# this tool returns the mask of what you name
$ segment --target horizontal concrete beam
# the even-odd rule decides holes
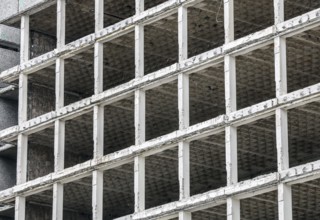
[[[33,59],[27,62],[0,73],[0,81],[5,81],[10,82],[18,78],[19,73],[23,73],[30,74],[42,68],[52,65],[57,57],[61,57],[66,58],[74,55],[93,46],[96,41],[105,42],[125,34],[134,30],[134,26],[138,23],[148,24],[175,12],[180,4],[187,5],[193,4],[196,0],[171,0],[145,11],[139,15],[136,15],[108,27],[95,34],[92,34],[70,43],[64,47],[59,51],[55,50]],[[273,38],[277,36],[291,36],[298,33],[315,27],[320,25],[320,9],[318,9],[292,19],[270,27],[237,40],[224,45],[222,53],[227,54],[231,53],[235,55],[248,52],[264,45],[263,43],[272,43]]]

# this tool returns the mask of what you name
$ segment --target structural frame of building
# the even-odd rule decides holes
[[[188,56],[188,7],[200,2],[196,0],[171,0],[144,11],[144,0],[136,0],[136,12],[134,16],[108,27],[104,28],[103,24],[104,14],[103,10],[104,0],[95,0],[95,33],[89,35],[65,45],[66,0],[57,0],[57,49],[29,60],[29,14],[21,14],[21,24],[20,65],[0,73],[0,80],[10,83],[19,78],[19,125],[0,131],[1,140],[10,142],[17,139],[17,185],[0,192],[0,203],[15,201],[15,220],[25,220],[26,197],[53,188],[53,203],[52,220],[63,219],[63,206],[64,184],[92,175],[92,219],[99,220],[103,219],[103,172],[134,161],[134,213],[117,219],[167,219],[192,220],[192,212],[223,204],[227,204],[227,220],[240,220],[240,200],[276,190],[278,191],[278,219],[283,220],[292,220],[292,185],[302,183],[320,178],[320,160],[293,167],[289,167],[288,132],[288,110],[316,101],[320,100],[320,83],[293,92],[287,93],[286,38],[291,37],[307,30],[320,26],[320,8],[289,20],[284,20],[284,0],[274,0],[274,25],[236,40],[234,38],[234,0],[224,0],[224,17],[225,39],[224,45],[190,58]],[[275,172],[244,181],[238,181],[237,145],[237,128],[241,126],[274,115],[276,118],[277,173]],[[276,97],[272,99],[238,110],[236,97],[236,57],[274,43]],[[189,142],[221,132],[225,130],[227,186],[197,195],[190,196],[190,165]],[[189,75],[195,72],[224,62],[226,113],[210,120],[190,126],[189,105]],[[145,210],[145,158],[171,148],[178,145],[179,183],[179,201],[169,203]],[[144,75],[144,26],[178,12],[179,62],[148,75]],[[152,140],[146,141],[145,121],[146,113],[146,91],[174,80],[178,81],[179,130]],[[103,90],[103,43],[135,30],[135,79],[118,87]],[[104,106],[134,94],[135,145],[114,153],[104,155]],[[64,107],[64,60],[94,45],[94,95]],[[69,168],[64,168],[65,134],[65,121],[87,112],[93,109],[94,131],[93,159]],[[55,111],[27,120],[28,77],[35,72],[53,64],[56,65]],[[54,123],[54,172],[42,177],[27,182],[27,162],[28,136],[46,128]]]

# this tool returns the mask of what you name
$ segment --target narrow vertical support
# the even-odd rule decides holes
[[[140,90],[136,90],[138,91],[135,91],[135,141],[136,145],[143,144],[141,143],[145,142],[145,118],[146,100],[146,96],[145,91]]]
[[[237,145],[237,128],[233,126],[228,126],[225,130],[226,157],[227,184],[228,185],[234,184],[238,182],[238,168]],[[236,58],[227,54],[225,57],[225,92],[226,114],[230,114],[232,112],[237,110],[236,87]],[[225,39],[225,43],[233,42],[234,38],[234,0],[224,0],[224,17]],[[240,220],[240,200],[230,196],[227,200],[227,220]]]
[[[145,156],[138,156],[134,158],[134,181],[135,203],[135,212],[143,211],[145,208]],[[135,144],[139,145],[145,142],[145,119],[146,99],[146,95],[144,90],[136,90],[135,93]],[[144,76],[144,26],[138,23],[135,27],[135,77],[140,78]],[[137,15],[144,11],[144,0],[136,0],[135,2]]]
[[[143,211],[145,208],[145,156],[137,156],[134,160],[134,181],[135,203],[135,212]],[[145,91],[141,90],[137,90],[135,93],[135,144],[137,145],[142,144],[145,140],[145,114],[146,102]]]
[[[103,29],[104,27],[104,0],[95,0],[95,32],[97,32]]]
[[[17,185],[25,183],[27,181],[27,177],[28,143],[28,136],[24,134],[19,134],[17,144],[17,179],[16,181]],[[19,92],[18,115],[18,123],[20,127],[27,119],[27,115],[28,83],[28,76],[24,74],[19,74]],[[21,18],[21,31],[20,54],[20,62],[21,64],[29,60],[29,20],[30,20],[28,15],[23,15]],[[15,220],[25,220],[26,198],[21,196],[15,197]]]
[[[92,204],[93,220],[102,220],[103,218],[103,171],[98,170],[94,170],[92,174]],[[94,159],[98,159],[102,157],[104,154],[104,106],[94,106]]]
[[[143,77],[144,73],[144,26],[142,25],[136,25],[135,28],[135,74],[136,78],[138,78]]]
[[[278,186],[278,198],[279,220],[291,220],[293,219],[292,212],[292,190],[291,186],[283,183],[280,183]]]
[[[179,129],[183,129],[188,127],[189,125],[189,75],[184,73],[180,73],[178,77],[178,97],[179,119]],[[179,62],[180,62],[188,58],[188,44],[187,17],[187,8],[182,6],[178,8],[178,27],[179,49]]]
[[[93,117],[94,123],[94,129],[93,133],[94,143],[94,149],[93,156],[95,160],[100,159],[104,154],[104,106],[98,105],[94,107]],[[92,174],[92,212],[93,220],[103,220],[103,177],[104,173],[100,170],[95,170]],[[94,92],[96,95],[101,93],[103,90],[103,43],[97,41],[94,46]],[[104,26],[104,0],[95,0],[95,32],[102,30]]]
[[[15,220],[23,220],[25,219],[26,207],[26,198],[24,197],[18,196],[17,198],[16,196],[15,203]]]
[[[226,153],[226,161],[227,181],[227,185],[231,185],[237,183],[238,181],[238,168],[237,147],[237,128],[232,126],[228,126],[225,131]],[[230,196],[227,200],[227,219],[230,220],[240,220],[240,200],[237,199]]]
[[[20,125],[26,121],[27,121],[27,113],[28,113],[27,109],[28,91],[28,76],[24,74],[20,74],[19,77],[19,94],[18,113],[18,124]]]
[[[65,153],[65,121],[59,120],[55,120],[54,131],[54,171],[56,172],[60,171],[64,169]],[[65,61],[61,58],[57,58],[56,63],[56,87],[55,89],[56,99],[55,105],[56,111],[64,106],[64,95],[65,65]],[[60,50],[65,44],[65,40],[66,2],[65,0],[58,0],[57,3],[57,49]],[[63,184],[58,182],[53,184],[53,195],[52,220],[58,220],[63,219],[63,198],[64,188]]]
[[[63,184],[59,183],[55,183],[53,186],[53,200],[52,215],[52,219],[55,220],[59,220],[63,219],[63,196],[64,188]]]
[[[96,159],[101,158],[104,154],[104,106],[94,106],[94,115],[93,113],[94,121],[94,129],[93,133],[94,139],[94,159]]]
[[[228,43],[234,40],[234,0],[224,0],[224,20],[225,38],[225,43]]]
[[[179,62],[180,62],[188,58],[188,10],[186,7],[182,6],[180,6],[178,10],[178,34],[179,52]]]
[[[57,48],[60,49],[65,45],[65,30],[66,12],[66,0],[58,0],[57,3]]]
[[[276,135],[277,141],[276,139],[277,147],[277,154],[278,170],[279,172],[285,170],[289,168],[289,156],[288,135],[288,115],[287,110],[283,109],[277,109],[276,112]]]
[[[92,198],[93,220],[102,220],[103,218],[103,171],[97,170],[92,172],[94,173],[93,174],[92,179],[93,177],[92,186]]]
[[[180,200],[190,197],[190,147],[188,142],[179,142],[178,156],[179,162],[179,176],[180,194]]]
[[[96,159],[102,157],[104,154],[104,106],[97,105],[99,106],[94,106],[94,129],[93,133],[94,137],[94,158]],[[99,93],[103,92],[103,44],[98,42],[96,43],[95,44],[95,51],[94,60],[95,64],[94,69],[94,74],[95,78],[94,89],[95,94],[99,94]]]
[[[103,171],[97,170],[92,172],[92,204],[93,220],[102,220],[103,218]],[[98,159],[102,157],[104,153],[104,106],[94,106],[94,159]]]
[[[55,121],[55,125],[54,142],[54,167],[55,173],[64,169],[64,164],[65,156],[64,158],[65,146],[65,122],[60,120],[56,120],[58,121]]]
[[[27,168],[28,140],[28,136],[24,134],[19,134],[18,136],[17,149],[17,184],[21,184],[26,182],[27,178]],[[26,121],[27,121],[27,114],[28,84],[28,76],[24,74],[20,74],[19,79],[19,108],[18,113],[19,117],[18,124],[20,125]]]
[[[233,126],[228,126],[225,131],[226,139],[225,138],[226,148],[226,159],[227,181],[228,185],[232,185],[238,182],[237,154],[237,128]],[[234,111],[236,111],[236,101],[237,103],[236,96],[236,70],[235,57],[227,55],[225,58],[225,95],[226,109],[226,113],[229,114]]]
[[[236,199],[231,197],[232,198],[227,198],[227,220],[240,220],[240,200]]]
[[[103,90],[103,44],[99,42],[96,42],[94,46],[94,82],[94,93],[97,94],[101,93]]]
[[[60,171],[64,169],[65,153],[65,121],[61,120],[56,120],[54,127],[54,171],[56,172]],[[56,110],[64,106],[64,60],[59,58],[58,58],[56,62]],[[63,215],[63,184],[59,183],[53,183],[53,202],[52,219],[57,220],[62,219]]]
[[[286,109],[276,109],[276,123],[277,153],[278,171],[280,172],[289,168],[289,156],[288,133],[288,113]],[[276,37],[274,41],[275,67],[275,75],[276,93],[276,97],[278,98],[283,95],[287,94],[287,72],[286,43],[286,39],[282,37]],[[278,206],[279,220],[292,220],[292,191],[291,186],[283,183],[278,184]],[[276,25],[284,21],[284,0],[274,0],[274,4],[275,24]]]
[[[139,14],[144,11],[144,7],[145,3],[144,0],[135,0],[135,8],[136,14]]]
[[[287,69],[286,50],[286,39],[282,37],[276,37],[274,41],[274,45],[275,63],[275,71],[276,91],[276,96],[278,97],[287,94]]]
[[[189,125],[189,120],[190,116],[189,109],[189,75],[188,75],[184,73],[180,73],[178,76],[178,98],[179,118],[179,129],[184,129],[188,127]]]
[[[135,201],[135,212],[139,212],[144,210],[145,208],[145,157],[141,156],[138,156],[134,158],[134,181]]]
[[[19,117],[18,121],[19,125],[27,120],[27,102],[28,94],[27,96],[28,90],[28,76],[24,74],[20,74],[19,77],[19,106],[18,113]],[[30,20],[28,15],[25,15],[21,17],[21,27],[20,58],[20,62],[21,64],[28,61],[29,59],[29,30],[30,32],[29,25],[29,20]]]
[[[27,180],[27,163],[28,145],[28,136],[23,134],[19,134],[18,136],[18,140],[17,145],[18,143],[17,160],[17,185],[25,183]]]
[[[192,218],[192,216],[191,212],[190,212],[183,211],[179,212],[179,219],[182,220],[191,220]]]
[[[275,20],[275,24],[278,24],[284,21],[284,1],[286,0],[274,0],[274,12]]]
[[[56,104],[55,106],[56,110],[63,107],[64,105],[64,88],[65,70],[65,64],[64,59],[60,58],[57,58],[56,63],[56,87],[55,91],[56,97]]]
[[[226,113],[229,114],[232,112],[237,110],[236,90],[236,58],[232,56],[228,55],[226,55],[225,58],[225,93],[226,109]]]
[[[238,173],[237,154],[237,128],[232,126],[227,126],[225,132],[226,138],[225,143],[226,141],[226,160],[227,180],[227,185],[231,185],[237,183],[238,181]]]
[[[179,142],[178,146],[179,186],[179,195],[180,200],[190,197],[190,146],[189,142],[183,142]],[[189,127],[190,116],[189,113],[189,75],[181,72],[178,76],[178,97],[179,119],[179,129],[184,129]],[[182,5],[178,10],[178,31],[179,53],[179,62],[185,61],[188,57],[188,24],[187,20],[188,14],[187,15],[188,9]],[[181,211],[179,214],[179,220],[192,220],[191,212]]]
[[[30,33],[29,22],[30,19],[28,15],[23,15],[21,18],[21,28],[20,45],[20,62],[21,64],[29,60],[29,37]]]

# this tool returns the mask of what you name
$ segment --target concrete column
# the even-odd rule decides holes
[[[103,171],[97,170],[92,172],[92,204],[93,220],[103,220]],[[99,160],[104,154],[104,106],[97,105],[99,106],[94,106],[94,129],[93,133],[94,139],[94,159]],[[97,94],[103,92],[103,44],[97,41],[94,46],[94,93]],[[95,0],[95,32],[97,33],[104,28],[104,0]]]
[[[226,155],[227,184],[228,185],[234,184],[238,182],[238,168],[237,145],[237,128],[233,126],[228,126],[225,131]],[[226,110],[226,114],[230,114],[232,112],[237,110],[236,89],[236,58],[232,56],[228,55],[225,58],[225,94]],[[233,42],[234,38],[234,0],[224,0],[224,17],[225,39],[225,43]],[[227,200],[227,220],[240,220],[240,200],[230,196]]]
[[[24,134],[18,134],[17,151],[17,185],[25,183],[27,180],[27,165],[28,143],[28,136]],[[27,119],[27,115],[28,81],[28,76],[24,74],[20,74],[19,79],[19,93],[18,116],[18,124],[21,126]],[[21,64],[29,60],[29,20],[30,20],[28,15],[23,15],[21,18],[21,31],[20,54],[20,62]],[[26,199],[25,197],[17,196],[15,202],[15,220],[25,220],[25,215]]]
[[[55,173],[64,169],[65,155],[65,121],[59,120],[55,120],[54,145],[54,167]],[[56,106],[55,104],[56,111],[64,106],[64,94],[65,90],[64,86],[65,74],[65,63],[63,58],[57,58],[56,63],[56,86],[55,90],[56,98]],[[65,38],[66,6],[66,0],[57,0],[57,49],[60,51],[65,44]],[[52,220],[58,220],[63,219],[63,201],[64,185],[61,183],[53,183],[53,195]]]
[[[190,149],[189,142],[181,141],[178,145],[179,176],[180,200],[186,198],[190,197]],[[184,129],[189,127],[190,116],[189,115],[189,75],[181,72],[178,76],[178,97],[179,119],[179,129]],[[188,57],[188,10],[185,6],[180,6],[178,10],[178,30],[179,52],[179,62],[185,61]],[[191,212],[181,211],[179,214],[179,220],[191,220],[192,218]]]
[[[143,211],[145,208],[145,156],[137,156],[134,160],[134,181],[135,203],[135,212]],[[139,145],[145,142],[145,117],[146,99],[144,90],[136,90],[135,93],[135,144]],[[140,78],[144,76],[144,26],[138,23],[135,27],[135,74],[136,78]],[[137,15],[144,11],[144,0],[135,0],[136,8],[136,13]]]
[[[277,151],[278,171],[280,172],[289,168],[289,157],[288,134],[288,114],[286,109],[276,109],[276,125]],[[286,39],[282,37],[276,37],[274,41],[275,65],[275,73],[276,95],[277,98],[283,95],[287,94],[287,71],[286,48]],[[291,186],[283,183],[278,185],[278,206],[279,220],[292,220],[292,191]],[[275,24],[276,25],[284,21],[284,0],[274,0],[274,4]]]

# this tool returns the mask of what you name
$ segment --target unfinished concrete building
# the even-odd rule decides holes
[[[191,220],[309,220],[320,219],[320,0],[66,0],[0,0],[0,220],[110,220],[160,219]]]

